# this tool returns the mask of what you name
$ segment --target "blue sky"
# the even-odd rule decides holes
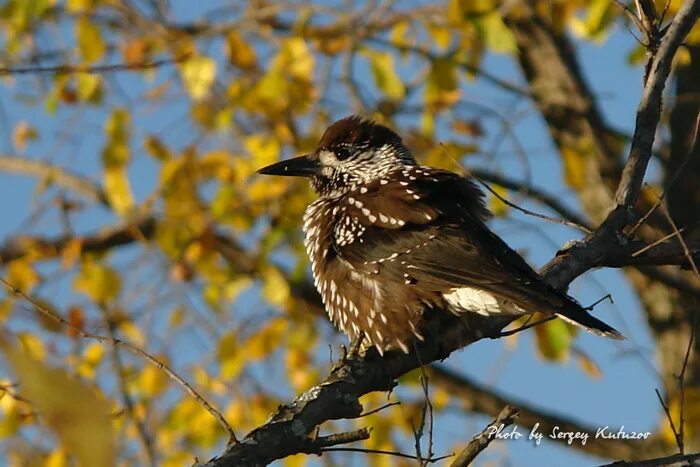
[[[444,364],[507,394],[563,416],[594,426],[623,426],[632,431],[656,431],[660,410],[654,391],[656,387],[654,347],[635,296],[618,270],[591,271],[573,283],[570,293],[586,305],[611,292],[616,303],[602,303],[595,312],[629,337],[620,344],[583,333],[576,339],[576,347],[586,352],[600,367],[604,375],[597,381],[584,374],[574,358],[563,364],[545,363],[535,355],[531,333],[521,334],[513,347],[501,341],[482,341],[451,356]],[[99,151],[103,143],[104,109],[60,109],[55,115],[47,115],[42,105],[28,105],[20,97],[37,91],[19,86],[0,85],[0,151],[13,154],[10,138],[12,128],[23,119],[39,129],[43,139],[30,145],[26,156],[51,159],[99,181],[101,169]],[[635,44],[628,31],[618,27],[602,45],[580,43],[579,53],[584,70],[606,118],[615,127],[631,133],[641,85],[641,68],[628,65],[626,56]],[[557,195],[575,209],[576,197],[561,183],[561,164],[537,110],[521,103],[516,110],[525,114],[513,131],[528,153],[535,185]],[[170,146],[181,147],[195,139],[192,129],[179,123],[187,111],[186,96],[175,96],[166,111],[137,104],[144,87],[142,78],[123,73],[109,77],[120,86],[125,100],[134,104],[135,140],[149,131],[158,131]],[[491,226],[513,247],[526,253],[529,262],[540,267],[566,242],[581,236],[575,230],[512,213],[512,219],[495,221]],[[600,460],[548,442],[536,448],[528,441],[498,442],[477,461],[479,466],[495,460],[502,465],[527,466],[561,464],[581,466],[594,464]],[[27,230],[28,209],[50,199],[51,192],[38,195],[36,180],[0,173],[0,206],[4,216],[0,228],[0,241]],[[436,453],[441,454],[451,451],[457,442],[466,442],[486,424],[488,418],[469,416],[457,411],[436,419]],[[138,200],[143,200],[157,183],[156,166],[135,146],[130,176]],[[464,84],[464,100],[499,108],[513,106],[513,98],[476,79]],[[470,156],[464,162],[500,170],[516,178],[523,175],[511,144],[506,141],[495,156]],[[74,216],[74,228],[82,233],[118,221],[113,215],[97,207]],[[492,73],[512,81],[523,82],[511,56],[489,55],[483,65]],[[76,296],[64,279],[41,290],[60,304],[74,303]],[[183,349],[178,361],[186,371],[185,363],[211,351],[201,339],[193,337]],[[45,235],[61,233],[60,225],[55,215],[41,217],[28,231]],[[198,14],[196,2],[173,2],[177,16],[184,19]],[[255,314],[260,302],[253,292],[235,306]],[[215,147],[234,147],[236,143],[223,133],[208,143]],[[153,74],[156,83],[174,79],[174,70],[166,68]],[[360,64],[356,70],[359,80],[371,80],[367,67]],[[125,264],[134,256],[127,251],[112,258],[117,263]],[[483,119],[487,135],[497,135],[496,123]],[[525,227],[524,222],[538,227],[551,240],[544,240],[540,232]],[[332,113],[342,116],[348,109],[337,108]],[[524,203],[526,207],[542,211],[540,206]]]

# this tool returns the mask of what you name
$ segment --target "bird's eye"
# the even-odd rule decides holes
[[[334,151],[335,154],[337,159],[341,161],[346,159],[350,157],[351,156],[351,152],[348,148],[344,148],[340,147],[342,148],[336,148]]]

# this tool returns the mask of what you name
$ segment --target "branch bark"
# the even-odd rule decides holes
[[[468,467],[480,453],[488,447],[491,442],[495,439],[495,433],[499,430],[515,423],[518,417],[518,410],[510,406],[506,406],[499,412],[498,416],[461,451],[450,465],[450,467]]]
[[[486,319],[476,314],[459,317],[441,313],[426,314],[426,339],[410,354],[389,352],[380,358],[372,348],[363,357],[352,356],[336,365],[325,380],[297,397],[291,404],[281,406],[268,421],[248,434],[241,442],[229,446],[222,455],[198,466],[216,467],[233,466],[259,466],[295,453],[317,426],[328,420],[357,417],[363,412],[359,399],[362,395],[375,391],[388,391],[394,387],[396,378],[424,363],[446,358],[451,352],[484,337],[493,336],[510,323],[510,319]],[[637,199],[652,147],[661,109],[662,92],[670,71],[671,61],[679,45],[697,19],[700,12],[700,0],[685,3],[674,19],[660,45],[657,53],[650,59],[649,74],[637,114],[637,126],[621,181],[617,189],[614,206],[599,228],[579,244],[553,259],[544,269],[543,278],[555,287],[563,288],[574,279],[589,269],[600,264],[607,254],[621,244],[624,238],[622,230],[634,219],[633,205]]]

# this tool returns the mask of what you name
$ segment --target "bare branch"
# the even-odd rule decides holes
[[[558,198],[548,193],[528,184],[514,180],[503,175],[494,173],[490,171],[475,168],[470,170],[470,173],[479,178],[487,182],[499,185],[507,189],[528,197],[540,203],[549,208],[564,219],[575,224],[575,227],[580,228],[589,233],[593,228],[589,220],[565,206]]]
[[[473,438],[471,442],[459,453],[457,457],[450,465],[450,467],[468,467],[480,453],[496,438],[495,435],[498,431],[516,422],[518,415],[518,410],[513,407],[506,405],[498,415],[483,431]]]
[[[35,176],[54,183],[62,188],[68,189],[104,206],[108,206],[108,200],[100,185],[85,177],[71,173],[60,167],[51,164],[47,162],[20,157],[6,155],[0,157],[0,171]]]
[[[100,74],[127,71],[131,71],[158,68],[167,65],[176,64],[186,60],[189,57],[185,56],[174,59],[165,59],[133,64],[123,63],[87,66],[85,65],[67,65],[45,66],[5,67],[0,67],[0,76],[7,75],[42,74],[60,74],[83,73],[91,73]]]
[[[634,204],[638,198],[651,154],[661,110],[663,90],[671,68],[672,59],[681,43],[697,20],[700,13],[700,0],[691,0],[684,3],[661,40],[657,53],[653,54],[650,59],[649,72],[637,112],[636,123],[628,159],[615,195],[615,205],[596,232],[564,253],[559,255],[544,268],[547,273],[556,276],[561,274],[564,280],[572,273],[580,275],[579,267],[587,269],[590,262],[598,262],[610,251],[624,243],[623,229],[635,219]],[[559,280],[554,280],[553,285],[560,286]]]

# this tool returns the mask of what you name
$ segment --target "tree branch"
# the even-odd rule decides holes
[[[108,206],[109,202],[105,194],[100,185],[85,177],[71,173],[60,167],[51,164],[47,162],[14,156],[6,155],[0,157],[0,171],[33,176],[48,180],[63,188],[68,189],[81,195],[92,201]]]
[[[335,366],[323,382],[300,395],[290,404],[281,406],[268,421],[248,434],[241,442],[229,446],[223,454],[199,466],[215,467],[249,465],[262,465],[298,452],[298,446],[303,444],[316,427],[328,420],[357,417],[363,410],[358,398],[370,392],[391,390],[394,386],[396,378],[419,366],[419,362],[430,362],[445,358],[453,351],[484,337],[497,335],[501,328],[510,323],[510,319],[486,319],[476,314],[468,314],[458,317],[443,313],[427,313],[425,317],[425,341],[416,346],[414,351],[408,354],[388,352],[381,358],[372,348],[362,357],[353,356]],[[662,40],[657,54],[652,57],[649,75],[638,112],[637,123],[628,161],[615,197],[616,205],[598,229],[579,245],[558,256],[545,267],[543,278],[555,287],[563,288],[576,277],[600,263],[608,251],[620,244],[623,229],[632,219],[632,205],[636,201],[651,152],[652,146],[661,108],[661,94],[670,70],[671,60],[682,40],[695,22],[700,11],[700,0],[684,3]]]
[[[662,467],[671,466],[678,467],[696,465],[700,459],[700,453],[684,455],[680,454],[659,458],[633,462],[619,461],[608,464],[602,465],[599,467]]]
[[[518,410],[512,407],[507,405],[499,413],[497,417],[462,450],[454,461],[450,465],[450,467],[468,467],[480,453],[488,447],[491,442],[495,439],[495,433],[499,430],[515,423],[518,417]]]

